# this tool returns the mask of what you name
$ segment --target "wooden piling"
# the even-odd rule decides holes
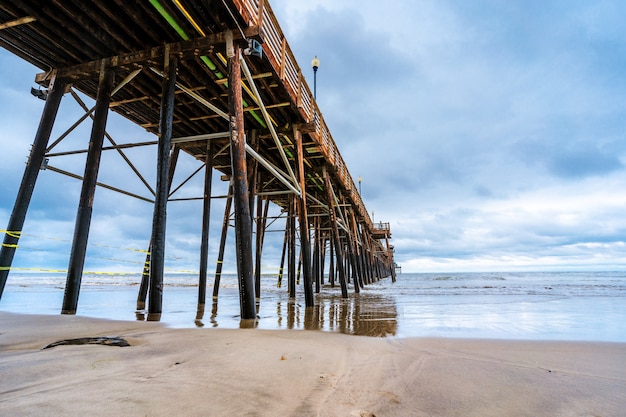
[[[296,196],[291,194],[290,199],[288,220],[289,236],[289,244],[288,267],[288,291],[290,299],[295,299],[296,295],[296,235],[295,216]]]
[[[313,256],[313,266],[312,264],[313,275],[312,273],[315,283],[315,293],[320,293],[321,288],[322,280],[320,273],[321,242],[319,220],[317,216],[313,222],[314,235]]]
[[[65,80],[58,79],[51,84],[36,134],[33,143],[23,176],[9,220],[0,253],[0,300],[3,293],[20,237],[34,189],[44,158],[47,146],[56,117],[60,103],[67,85]]]
[[[213,292],[212,296],[215,303],[218,297],[222,270],[223,268],[223,262],[227,235],[229,227],[232,202],[232,183],[228,188],[228,196],[225,205],[222,229],[219,248],[218,251],[218,255],[214,280]]]
[[[346,218],[348,231],[347,236],[348,245],[350,253],[350,258],[353,272],[354,280],[354,289],[355,293],[360,293],[360,288],[362,288],[362,279],[361,270],[360,266],[358,262],[358,239],[352,223],[350,218],[351,212],[348,210],[346,210]]]
[[[329,239],[329,281],[331,288],[334,288],[335,284],[335,266],[334,243],[332,237],[332,230],[330,233],[331,237]]]
[[[176,75],[178,60],[176,56],[165,55],[165,60],[161,104],[157,162],[157,171],[156,192],[153,218],[148,305],[147,321],[159,321],[161,317],[164,274],[166,219],[166,212],[169,189],[170,150],[171,144],[175,94]]]
[[[263,244],[269,205],[269,200],[257,195],[256,239],[256,243],[255,248],[256,248],[255,265],[254,272],[255,270],[255,295],[258,300],[261,296],[260,288],[261,286],[262,262]]]
[[[145,308],[150,279],[150,265],[152,245],[152,237],[151,237],[146,256],[142,273],[142,277],[139,288],[137,302],[137,309],[138,311],[146,309]],[[170,191],[177,164],[178,159],[180,152],[180,148],[174,144],[170,150],[168,177],[168,196]]]
[[[95,113],[92,127],[81,192],[75,226],[64,296],[61,314],[72,314],[76,313],[85,259],[97,180],[111,96],[115,72],[111,69],[105,68],[103,61],[99,77],[99,82]]]
[[[241,73],[240,62],[241,53],[240,47],[232,42],[232,34],[228,48],[229,86],[230,134],[231,165],[233,176],[233,193],[235,217],[236,252],[239,286],[241,319],[254,319],[256,315],[252,254],[252,222],[250,210],[246,157],[246,141],[244,127],[244,119],[242,101]]]
[[[303,157],[302,134],[298,129],[294,129],[294,133],[296,145],[296,152],[298,179],[301,191],[301,195],[298,201],[298,208],[297,210],[299,218],[302,264],[304,283],[305,303],[306,307],[314,307],[314,300],[312,284],[311,252],[307,206],[304,166]]]
[[[287,217],[285,224],[285,232],[283,240],[283,244],[282,248],[280,264],[277,282],[277,286],[279,289],[282,285],[282,280],[284,273],[284,266],[286,254],[286,250],[288,245],[289,231],[289,226],[288,228],[289,221]]]
[[[207,155],[205,159],[204,195],[203,202],[202,229],[200,257],[199,276],[198,301],[198,309],[204,308],[206,300],[207,271],[208,263],[209,239],[211,201],[212,185],[213,155],[211,141],[207,141]]]
[[[324,170],[324,178],[327,195],[328,207],[330,216],[331,230],[332,237],[334,241],[338,270],[338,279],[340,283],[342,295],[343,298],[348,298],[348,292],[344,267],[344,261],[342,253],[342,245],[337,224],[337,219],[335,205],[335,199],[330,179],[326,170]]]

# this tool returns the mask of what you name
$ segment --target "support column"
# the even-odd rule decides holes
[[[319,274],[321,282],[321,286],[325,284],[325,277],[324,273],[326,256],[327,240],[325,231],[321,231],[322,227],[322,222],[320,217],[319,219],[319,225],[321,233],[320,248],[320,259]]]
[[[64,297],[61,314],[72,314],[76,313],[83,271],[93,207],[97,179],[99,168],[112,89],[115,75],[113,69],[105,69],[103,65],[100,71],[99,82],[96,104],[87,157],[75,227]]]
[[[213,295],[213,303],[217,302],[221,277],[226,242],[230,219],[230,214],[232,203],[232,183],[228,188],[227,198],[225,206],[222,230],[218,252],[218,256],[214,280]]]
[[[261,295],[260,290],[261,286],[262,258],[263,249],[266,226],[267,226],[267,219],[269,208],[269,200],[260,196],[257,196],[257,221],[256,244],[255,274],[255,282],[256,298],[260,299]]]
[[[353,247],[351,240],[351,234],[349,228],[350,228],[349,224],[345,226],[349,229],[346,232],[346,270],[350,272],[345,273],[348,277],[352,277],[353,287],[356,293],[359,293],[358,270],[355,267],[355,259]]]
[[[139,288],[137,303],[137,310],[144,310],[145,308],[149,285],[150,279],[150,272],[152,241],[152,237],[151,237],[146,256],[142,273],[142,279]],[[180,148],[175,145],[171,148],[168,179],[168,195],[171,188],[171,184],[174,176],[178,158],[180,153]]]
[[[56,80],[51,84],[44,108],[25,169],[22,180],[6,230],[2,246],[0,250],[0,300],[5,286],[25,220],[27,212],[34,189],[42,164],[57,112],[67,84],[64,80]]]
[[[231,37],[227,44],[227,50],[229,74],[229,97],[231,166],[233,175],[233,193],[235,217],[236,245],[236,252],[239,286],[241,319],[256,319],[256,310],[253,271],[252,248],[252,220],[250,210],[246,157],[246,141],[244,127],[244,118],[242,102],[241,71],[240,62],[241,52],[239,46],[232,43],[232,32]]]
[[[320,274],[320,267],[321,247],[320,240],[321,242],[320,232],[319,219],[317,216],[313,221],[314,236],[313,251],[312,274],[314,278],[315,284],[315,293],[320,293],[322,281]]]
[[[391,247],[390,248],[389,237],[387,233],[385,236],[386,243],[386,247],[388,258],[387,266],[389,269],[391,275],[392,281],[392,282],[396,283],[396,277],[395,266],[393,260],[393,253]]]
[[[322,234],[321,247],[322,245],[322,252],[320,258],[320,279],[322,280],[322,284],[323,286],[325,281],[324,276],[324,271],[326,267],[326,246],[328,239],[326,236],[325,230]],[[320,227],[322,227],[321,218],[320,220]]]
[[[304,283],[305,303],[305,307],[314,307],[314,302],[313,288],[312,281],[311,252],[309,228],[306,197],[306,189],[304,167],[304,156],[302,142],[302,133],[298,130],[294,128],[294,134],[295,138],[298,178],[301,191],[301,195],[298,201],[298,210],[300,230],[302,261]]]
[[[284,268],[285,258],[289,234],[288,219],[287,219],[285,223],[286,224],[285,228],[285,232],[283,242],[280,265],[277,282],[277,287],[281,289]]]
[[[342,253],[342,244],[340,239],[335,208],[335,200],[330,179],[326,170],[324,170],[324,177],[327,194],[331,224],[331,233],[334,243],[337,261],[338,277],[340,283],[342,295],[343,298],[348,298],[348,292],[344,267],[344,263]]]
[[[296,195],[294,194],[290,196],[289,209],[289,223],[288,227],[289,231],[289,247],[288,270],[288,291],[290,299],[295,299],[296,293],[296,238],[295,215]]]
[[[206,300],[207,271],[208,263],[209,239],[210,219],[211,201],[212,185],[213,155],[211,141],[207,140],[207,157],[205,163],[204,193],[201,246],[200,258],[199,277],[198,306],[198,310],[202,309],[204,312],[204,307]]]
[[[332,233],[332,229],[329,233],[328,242],[328,247],[329,251],[328,258],[328,282],[331,288],[335,288],[335,245],[333,242],[332,236],[333,232]]]
[[[364,273],[365,284],[371,284],[372,282],[371,270],[368,266],[367,262],[366,249],[368,234],[364,231],[366,230],[363,224],[360,224],[360,233],[362,245],[361,246],[361,254],[360,261],[362,269]]]
[[[162,310],[163,282],[165,253],[166,211],[169,189],[169,180],[170,154],[174,108],[176,74],[178,61],[177,57],[165,55],[164,75],[162,89],[158,146],[156,192],[153,219],[151,253],[147,321],[160,321]]]
[[[360,262],[361,252],[362,251],[360,246],[361,244],[359,237],[358,228],[356,221],[354,210],[350,210],[349,213],[351,219],[347,220],[352,222],[352,233],[354,245],[354,265],[356,269],[357,273],[357,278],[354,282],[358,284],[357,287],[364,288],[364,275],[365,275],[364,271]],[[359,291],[354,290],[358,293]]]

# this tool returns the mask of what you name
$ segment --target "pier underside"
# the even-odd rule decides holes
[[[120,0],[62,1],[7,0],[0,3],[0,46],[42,69],[36,78],[46,105],[7,231],[0,256],[0,297],[7,279],[37,175],[44,159],[77,152],[88,155],[83,177],[56,169],[59,173],[79,177],[83,184],[62,312],[75,314],[77,305],[101,150],[114,149],[123,154],[127,147],[158,146],[157,183],[144,197],[115,186],[110,189],[154,203],[152,239],[137,307],[148,305],[149,318],[158,320],[161,312],[166,207],[178,153],[185,152],[206,165],[206,183],[199,288],[206,287],[211,172],[215,170],[230,183],[222,235],[224,240],[232,209],[234,213],[242,318],[253,318],[255,293],[261,273],[261,258],[268,203],[277,205],[286,222],[282,264],[287,263],[289,293],[295,297],[295,273],[300,258],[306,306],[314,305],[313,293],[326,278],[341,287],[342,296],[347,297],[349,285],[357,292],[368,283],[394,274],[393,248],[389,243],[391,233],[388,223],[373,223],[267,0],[152,0],[125,2]],[[58,141],[50,143],[50,134],[62,96],[71,95],[80,102],[76,90],[96,100],[93,109],[84,105],[85,116],[94,118],[89,147],[70,152],[54,152]],[[155,142],[118,144],[106,136],[105,129],[109,109],[156,135]],[[197,303],[204,305],[205,295],[201,289]]]

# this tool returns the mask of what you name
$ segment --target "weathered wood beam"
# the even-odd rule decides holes
[[[31,16],[28,16],[21,18],[10,21],[0,24],[0,30],[1,30],[33,22],[37,20],[35,17]]]
[[[231,137],[231,161],[233,177],[233,187],[235,219],[235,233],[237,264],[239,286],[241,319],[254,319],[256,315],[255,294],[254,288],[252,254],[252,229],[249,198],[249,188],[247,174],[246,151],[246,143],[242,97],[240,60],[241,54],[239,45],[229,43],[228,47],[229,85],[229,113]]]
[[[188,54],[195,55],[201,55],[210,53],[216,45],[225,44],[226,40],[225,32],[216,34],[212,34],[205,37],[192,39],[187,41],[172,43],[140,51],[132,52],[105,58],[104,59],[107,68],[115,68],[128,65],[136,64],[140,64],[147,61],[161,59],[165,54],[167,50],[169,54],[184,55]],[[75,81],[80,79],[89,78],[95,78],[98,73],[102,60],[97,60],[69,67],[61,68],[57,69],[56,77],[60,79],[70,79]],[[260,31],[260,27],[254,27],[244,28],[244,33],[247,39],[255,39],[262,42],[262,37]],[[41,73],[36,75],[35,82],[42,85],[47,85],[50,80],[50,73]],[[243,39],[238,32],[233,32],[233,38],[237,43]]]

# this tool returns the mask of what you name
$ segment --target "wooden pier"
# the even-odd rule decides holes
[[[217,296],[226,232],[233,212],[242,319],[255,318],[261,268],[261,257],[269,203],[279,206],[286,223],[280,280],[284,264],[290,297],[296,297],[296,275],[300,258],[305,306],[314,306],[314,294],[326,280],[338,287],[344,297],[383,277],[396,279],[389,223],[373,223],[342,157],[267,0],[145,0],[134,2],[118,0],[53,0],[43,3],[33,0],[5,0],[0,5],[0,45],[43,70],[35,77],[46,103],[0,253],[0,298],[8,277],[37,177],[44,160],[69,153],[54,153],[62,137],[51,143],[51,132],[62,97],[70,95],[81,104],[93,122],[89,146],[72,153],[86,153],[85,175],[70,174],[49,164],[47,169],[82,179],[82,185],[62,311],[68,315],[76,312],[94,198],[102,150],[116,150],[135,169],[123,150],[130,147],[158,146],[157,181],[154,188],[135,170],[150,192],[148,199],[111,185],[107,188],[154,203],[152,235],[137,307],[148,309],[148,320],[159,320],[162,308],[166,208],[178,154],[183,151],[206,165],[198,307],[205,306],[212,171],[217,170],[229,185],[213,296]],[[118,145],[105,131],[109,109],[157,135],[155,142]],[[84,105],[76,90],[96,100],[93,109]]]

